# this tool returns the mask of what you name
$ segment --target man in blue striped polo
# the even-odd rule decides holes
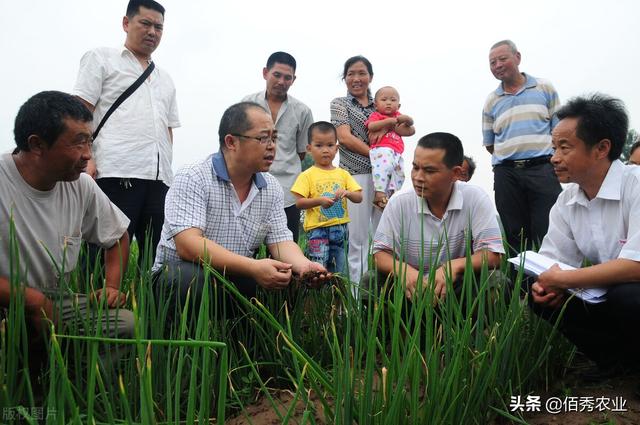
[[[496,90],[490,93],[483,108],[483,145],[492,155],[496,206],[512,253],[538,246],[548,229],[549,212],[561,191],[561,187],[550,163],[551,151],[551,131],[557,123],[556,112],[560,105],[558,96],[551,83],[519,71],[521,56],[512,40],[502,40],[492,45],[489,56],[491,72],[501,83]]]

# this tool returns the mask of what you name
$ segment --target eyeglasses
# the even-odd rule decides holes
[[[250,136],[239,134],[233,134],[232,132],[231,136],[239,137],[256,140],[259,143],[263,145],[268,143],[270,142],[275,145],[277,143],[278,135],[276,134],[262,136],[258,137],[254,136]]]

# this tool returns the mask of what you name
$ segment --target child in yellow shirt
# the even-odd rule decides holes
[[[299,175],[291,190],[296,198],[296,207],[306,210],[303,227],[307,235],[307,255],[310,260],[320,263],[329,271],[343,273],[346,277],[345,262],[348,237],[347,224],[349,220],[347,208],[347,199],[355,203],[362,202],[362,189],[348,172],[333,165],[333,160],[337,152],[337,134],[334,126],[330,122],[318,121],[309,127],[307,151],[313,158],[314,165]]]

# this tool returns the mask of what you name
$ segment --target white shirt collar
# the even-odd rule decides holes
[[[456,181],[453,186],[451,196],[444,215],[442,219],[443,219],[447,216],[449,211],[456,210],[461,210],[463,206],[463,197],[459,187],[460,182]],[[417,210],[418,214],[427,214],[431,215],[435,217],[430,210],[427,202],[424,198],[420,197],[416,194],[417,199],[418,197]]]
[[[620,192],[621,192],[620,188],[625,166],[620,160],[614,160],[611,164],[607,173],[597,194],[594,199],[598,198],[608,200],[621,201]],[[566,204],[568,206],[577,203],[584,206],[588,205],[589,201],[583,190],[579,187],[574,196],[570,198]]]
[[[136,58],[134,53],[125,46],[123,45],[120,52],[121,52],[121,55],[125,55],[126,54],[130,55],[131,58],[137,62],[138,62],[137,58]],[[153,59],[151,58],[153,57],[148,57],[150,58],[146,61],[149,63],[151,63]]]

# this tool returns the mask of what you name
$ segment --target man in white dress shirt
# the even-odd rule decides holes
[[[564,190],[551,210],[549,220],[549,230],[542,243],[539,253],[578,268],[565,272],[555,265],[540,275],[531,288],[535,310],[547,318],[553,318],[563,304],[567,304],[559,328],[583,353],[596,362],[599,368],[610,371],[620,370],[637,365],[640,354],[638,332],[640,328],[640,167],[624,166],[619,159],[627,134],[628,119],[623,102],[599,93],[588,97],[576,97],[558,111],[559,123],[552,132],[553,154],[551,160],[560,183],[573,183]],[[606,301],[598,304],[589,304],[576,297],[569,298],[566,289],[600,287],[607,289]]]
[[[140,250],[140,262],[147,254],[153,262],[164,219],[164,200],[173,176],[171,167],[173,138],[172,129],[180,126],[176,101],[176,92],[170,76],[156,66],[147,79],[113,112],[99,132],[93,146],[93,160],[88,163],[87,172],[95,178],[99,186],[107,195],[130,219],[128,231],[131,239],[135,234]],[[126,36],[125,45],[119,48],[97,48],[86,53],[81,60],[74,92],[94,114],[93,127],[94,131],[116,99],[142,75],[152,61],[151,55],[160,44],[164,22],[164,7],[152,0],[130,0],[122,23]],[[146,231],[150,230],[150,253],[145,254]]]

